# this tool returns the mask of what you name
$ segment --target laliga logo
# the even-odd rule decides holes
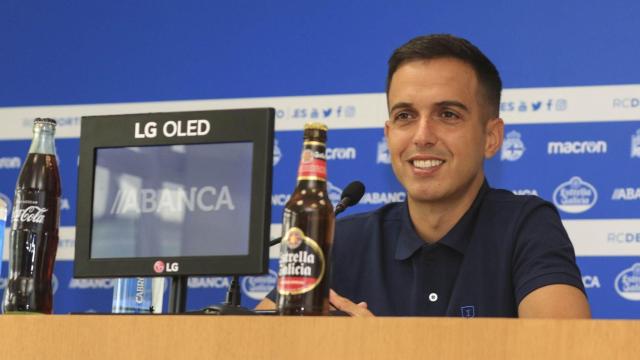
[[[500,160],[503,161],[505,160],[510,161],[516,161],[520,159],[526,150],[524,144],[521,139],[521,134],[514,130],[507,134],[502,146],[501,151],[501,155]]]
[[[260,300],[264,298],[276,285],[277,279],[277,273],[269,268],[269,273],[261,276],[248,276],[243,278],[241,285],[243,293],[255,300]]]
[[[628,300],[635,301],[640,301],[640,263],[635,263],[629,268],[622,271],[616,278],[614,284],[615,289],[618,294],[622,297]]]
[[[282,157],[281,149],[279,148],[277,139],[274,140],[273,159],[273,166],[276,166],[280,161]]]
[[[585,212],[594,206],[597,201],[597,192],[594,186],[582,180],[580,177],[574,176],[568,181],[559,185],[555,190],[552,197],[555,204],[559,209],[565,212],[575,214]]]

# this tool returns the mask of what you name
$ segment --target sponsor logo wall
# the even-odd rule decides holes
[[[519,195],[537,195],[555,204],[573,241],[594,316],[602,318],[640,318],[640,103],[634,95],[640,92],[640,85],[505,90],[501,110],[506,123],[504,144],[500,152],[485,164],[491,186],[508,189]],[[366,193],[358,206],[347,210],[345,214],[367,211],[392,202],[404,201],[407,196],[393,174],[382,128],[386,117],[385,94],[352,95],[246,99],[16,108],[0,108],[0,115],[9,126],[0,136],[0,196],[11,203],[16,179],[29,145],[32,119],[38,116],[49,116],[60,120],[56,145],[60,163],[63,191],[60,244],[55,272],[59,282],[54,303],[56,313],[93,311],[110,312],[113,283],[112,279],[73,279],[72,275],[80,117],[85,114],[111,114],[270,106],[276,108],[276,134],[272,198],[272,237],[278,237],[283,207],[294,188],[302,141],[302,125],[308,121],[322,121],[330,127],[327,152],[330,199],[336,203],[344,186],[355,179],[366,184]],[[188,309],[195,309],[222,301],[230,279],[223,277],[195,277],[189,280]],[[277,250],[272,250],[269,275],[242,278],[243,305],[253,307],[274,285],[278,266]],[[2,275],[6,278],[7,240]],[[6,282],[3,278],[0,282],[1,292]]]

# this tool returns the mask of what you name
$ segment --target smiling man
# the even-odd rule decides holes
[[[396,50],[390,58],[387,85],[389,118],[384,127],[394,173],[407,192],[407,201],[400,204],[390,204],[372,212],[343,218],[337,222],[332,259],[331,303],[338,309],[357,316],[375,315],[537,317],[591,317],[573,248],[554,206],[538,197],[514,195],[507,191],[490,188],[485,178],[483,162],[497,153],[501,146],[504,134],[504,123],[499,117],[501,82],[498,72],[489,59],[467,40],[448,35],[432,35],[415,38]],[[266,298],[258,308],[272,307],[272,302]]]

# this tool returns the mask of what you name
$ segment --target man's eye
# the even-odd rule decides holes
[[[455,119],[459,119],[461,117],[456,113],[451,111],[445,110],[440,113],[440,116],[445,119],[451,119],[451,120]]]
[[[406,112],[398,112],[394,117],[394,121],[401,122],[403,122],[411,119],[412,117],[410,113]]]

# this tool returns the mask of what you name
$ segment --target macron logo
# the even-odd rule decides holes
[[[607,153],[607,142],[601,140],[597,141],[576,141],[554,142],[549,142],[547,150],[549,154],[562,154],[560,155],[569,154],[596,154]]]

